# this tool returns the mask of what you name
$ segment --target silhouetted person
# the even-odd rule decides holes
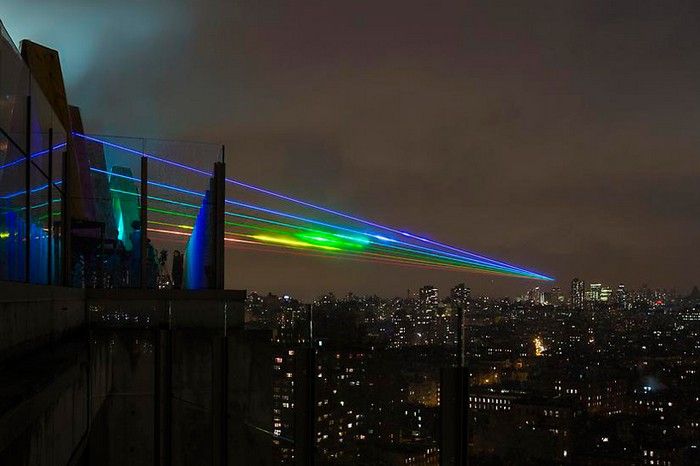
[[[181,289],[183,280],[184,265],[183,256],[179,250],[174,250],[173,255],[172,272],[173,288],[177,289]]]

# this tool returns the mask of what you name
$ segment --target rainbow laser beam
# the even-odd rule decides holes
[[[405,261],[415,262],[453,268],[468,269],[494,273],[505,274],[512,276],[521,276],[519,275],[500,270],[492,270],[488,268],[476,267],[470,264],[466,265],[462,262],[451,259],[428,257],[421,253],[387,251],[387,249],[379,245],[374,246],[380,251],[389,252],[391,255],[368,252],[363,252],[363,254],[398,259]],[[252,238],[265,242],[271,242],[275,245],[281,245],[292,246],[302,248],[314,248],[319,246],[316,244],[302,242],[288,235],[286,231],[233,222],[224,222],[228,226],[239,226],[245,228],[259,230],[267,233],[263,235],[237,235]],[[167,211],[159,209],[162,213],[177,216],[184,216],[190,218],[193,216],[187,214],[183,214],[179,212]],[[193,227],[187,225],[167,223],[168,226],[190,229]],[[237,234],[228,230],[227,234]],[[156,222],[160,224],[165,224],[165,222]],[[288,236],[279,237],[280,234]],[[272,236],[269,234],[275,234],[278,236]]]
[[[421,251],[417,252],[410,249],[392,244],[383,245],[374,243],[374,246],[385,249],[396,249],[403,252],[398,253],[394,251],[389,251],[396,257],[417,257],[431,260],[435,263],[444,264],[486,272],[491,272],[512,276],[523,277],[522,273],[512,271],[498,267],[490,266],[484,266],[462,258],[453,258],[438,254],[428,253]],[[269,222],[291,228],[299,229],[312,232],[317,235],[319,230],[315,230],[285,223],[272,221],[247,215],[243,215],[244,218],[261,222]],[[149,199],[165,202],[194,209],[198,209],[197,205],[153,196],[149,196]],[[226,222],[227,225],[233,225],[276,233],[280,233],[280,230],[274,230],[243,224],[231,222]],[[288,240],[285,238],[275,238],[271,239],[268,235],[263,238],[278,244]],[[133,196],[139,196],[138,193],[124,191],[112,188],[113,191]],[[182,213],[158,209],[161,213],[175,215],[183,215]],[[239,214],[227,212],[228,215],[238,216]],[[313,244],[307,244],[306,247],[313,247],[318,246]],[[196,216],[188,215],[189,219]],[[296,241],[292,239],[290,241]]]
[[[366,257],[373,257],[382,258],[386,260],[391,260],[404,265],[421,265],[452,270],[475,270],[474,266],[466,265],[456,261],[452,261],[433,259],[428,260],[424,257],[416,254],[412,255],[400,254],[384,254],[368,251],[355,252],[338,249],[333,252],[339,254],[354,255]],[[278,246],[300,250],[304,249],[317,247],[317,245],[302,242],[277,236],[273,237],[266,235],[256,235],[244,234],[228,231],[225,234],[255,239],[264,243],[273,243],[272,246]],[[492,273],[517,277],[518,275],[506,272],[486,269],[475,269],[482,273]],[[189,226],[167,224],[170,226],[192,228]],[[181,236],[187,236],[187,233],[181,232],[176,233]]]
[[[295,255],[311,257],[328,258],[341,258],[345,260],[353,260],[367,262],[371,262],[422,268],[436,270],[440,270],[463,271],[468,268],[451,265],[444,265],[428,262],[408,259],[404,260],[391,256],[369,253],[359,254],[348,254],[341,251],[330,254],[324,252],[323,254],[310,252],[301,247],[285,244],[279,247],[283,249],[293,249]],[[168,235],[175,235],[183,241],[190,237],[188,233],[161,229],[149,228],[148,231]],[[240,244],[266,246],[266,244],[226,237],[226,242],[234,242]],[[263,252],[280,252],[278,248],[261,247],[253,248],[246,246],[245,249],[250,249]],[[503,275],[501,272],[486,271],[482,272]],[[236,233],[227,232],[228,235]],[[250,235],[237,235],[240,236],[252,236]],[[285,251],[288,255],[291,252]],[[273,246],[280,246],[276,244]]]
[[[410,259],[403,259],[385,255],[372,253],[350,254],[343,252],[319,253],[295,246],[274,244],[275,248],[269,248],[267,244],[261,244],[254,248],[248,246],[254,243],[226,238],[226,242],[233,241],[244,244],[244,247],[240,244],[234,245],[240,249],[247,249],[264,252],[280,252],[279,248],[285,249],[284,253],[310,257],[335,258],[346,260],[350,260],[380,263],[435,270],[462,271],[472,269],[461,266],[436,264],[432,262],[428,262]],[[176,235],[182,240],[189,235],[187,233],[163,230],[157,230],[158,233]],[[481,273],[490,274],[505,275],[501,272],[487,271],[479,271]],[[243,235],[235,233],[227,232],[227,234],[232,234],[241,237],[250,237],[250,235]],[[292,252],[288,251],[291,248]]]
[[[429,262],[424,259],[421,254],[413,254],[413,257],[402,254],[387,255],[368,252],[363,255],[379,258],[383,260],[402,265],[421,266],[432,268],[439,268],[455,270],[474,269],[473,265],[466,266],[458,261],[452,260],[441,260]],[[234,235],[253,238],[263,243],[272,242],[275,246],[284,245],[282,247],[298,249],[319,246],[312,243],[305,243],[298,241],[264,235],[243,235],[231,232],[226,232]],[[318,237],[326,232],[320,231],[295,225],[272,221],[251,216],[244,215],[245,219],[267,222],[299,230],[311,232],[314,236],[307,234],[300,236],[317,241],[326,242],[331,240],[327,237]],[[226,222],[226,224],[276,233],[287,233],[281,230],[258,227],[253,225],[232,222]],[[172,215],[196,219],[195,215],[155,208],[149,208],[149,211],[153,211],[168,215]],[[163,202],[171,203],[194,209],[199,207],[196,205],[153,196],[148,197]],[[158,229],[148,229],[154,232],[180,236],[189,238],[189,233]],[[346,235],[331,234],[335,236],[345,238],[364,245],[370,243],[365,237],[350,237]],[[167,222],[151,221],[151,223],[191,230],[193,226],[182,224],[175,224]],[[502,274],[518,276],[501,270],[497,271],[485,269],[481,272]],[[261,244],[256,242],[226,238],[227,242],[233,241],[248,244]],[[111,189],[113,191],[138,197],[137,193],[124,191],[117,189]],[[366,257],[358,260],[366,260]]]
[[[468,255],[468,259],[463,256],[399,241],[391,238],[387,238],[380,235],[369,235],[381,241],[403,243],[410,248],[436,252],[441,256],[447,256],[459,259],[479,268],[492,269],[521,276],[546,280],[552,279],[546,276],[504,263],[473,254],[469,252],[450,247],[451,250],[460,251]],[[281,216],[330,228],[348,231],[354,234],[367,235],[366,233],[331,224],[262,207],[230,200],[227,200],[227,204],[263,212],[273,215]],[[209,176],[207,172],[192,167],[138,151],[119,145],[86,136],[87,139],[123,150],[136,155],[145,156],[164,163],[191,170],[198,173]],[[171,189],[178,192],[199,197],[203,197],[203,194],[171,185],[150,181],[149,184],[167,189]],[[117,176],[139,182],[138,178],[106,172],[98,169],[92,169],[113,176]],[[421,241],[426,239],[408,233],[393,229],[392,230],[410,238]],[[328,238],[322,238],[319,242],[324,243]],[[445,246],[438,243],[435,243],[441,247]],[[169,201],[176,204],[178,201]]]
[[[365,219],[311,203],[231,178],[227,178],[226,182],[280,199],[337,216],[408,238],[417,241],[464,255],[480,261],[518,271],[532,278],[549,281],[554,279],[545,275],[519,267],[462,249],[394,228],[382,225]],[[76,136],[122,150],[135,155],[144,156],[150,159],[206,176],[211,176],[208,172],[197,168],[133,149],[79,133],[74,133]],[[375,235],[377,239],[390,241],[393,239]]]
[[[384,247],[396,249],[408,252],[419,257],[428,256],[429,259],[440,262],[456,263],[463,267],[466,266],[474,270],[485,271],[494,271],[502,274],[523,277],[522,273],[505,270],[499,267],[487,266],[483,266],[476,264],[469,260],[462,259],[458,260],[447,258],[438,254],[411,251],[413,250],[399,246],[393,245],[384,245]],[[157,197],[150,196],[148,197],[162,202],[166,202],[195,209],[199,207],[194,205]],[[268,220],[250,216],[244,216],[248,219],[253,219],[258,221],[267,222]],[[139,196],[135,193],[112,189],[115,191],[134,196]],[[284,224],[294,228],[294,225]],[[393,255],[398,253],[392,251]],[[226,213],[233,215],[239,215],[237,214]],[[295,227],[298,228],[304,228],[302,227]],[[249,227],[251,226],[243,225]]]
[[[386,244],[385,246],[401,250],[419,249],[427,255],[435,257],[448,257],[460,260],[471,265],[476,268],[487,270],[496,270],[523,277],[541,279],[529,272],[525,273],[514,267],[506,267],[483,261],[425,247],[398,240],[389,240],[379,236],[381,241],[395,244]],[[366,235],[362,232],[344,227],[323,222],[254,205],[230,200],[226,200],[226,204],[245,208],[313,224],[349,232],[367,240]],[[150,180],[147,184],[202,198],[204,194],[194,191]],[[91,167],[93,171],[129,180],[135,182],[141,182],[140,178],[126,175],[113,173]],[[198,208],[196,205],[158,198],[154,199],[192,208]],[[117,191],[125,194],[136,195],[138,194],[122,191]],[[227,215],[240,215],[235,213],[226,212]],[[376,238],[376,235],[369,235]],[[409,247],[398,246],[397,244]]]

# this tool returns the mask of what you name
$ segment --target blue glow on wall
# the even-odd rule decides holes
[[[13,211],[6,211],[0,215],[0,258],[0,278],[4,280],[19,281],[24,281],[25,277],[25,264],[24,259],[25,255],[24,226],[24,214],[20,215]]]
[[[30,269],[29,274],[31,283],[40,284],[48,284],[48,254],[49,250],[48,245],[48,233],[41,227],[31,222],[30,227]]]
[[[25,222],[24,213],[10,210],[0,214],[0,265],[0,279],[12,281],[25,281],[25,270],[26,243],[25,238]],[[32,223],[30,227],[30,261],[29,279],[30,283],[44,284],[48,283],[48,234],[42,227]]]
[[[185,251],[184,260],[184,285],[186,289],[204,289],[209,288],[209,278],[207,272],[207,268],[210,264],[208,250],[208,246],[211,242],[209,236],[211,230],[209,227],[210,221],[213,217],[212,205],[210,201],[210,191],[207,191],[198,214],[189,240]]]

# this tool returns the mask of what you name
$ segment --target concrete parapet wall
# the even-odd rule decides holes
[[[230,465],[243,458],[255,464],[270,464],[271,394],[270,335],[262,331],[250,332],[243,329],[243,302],[246,292],[217,290],[197,292],[176,290],[89,290],[0,282],[0,465],[153,464],[156,460],[173,464],[222,464],[228,456]]]
[[[68,464],[76,448],[87,431],[87,395],[86,370],[77,361],[51,383],[45,386],[9,411],[0,415],[0,463],[10,466]]]
[[[105,328],[171,328],[206,329],[223,332],[224,327],[231,328],[242,327],[244,318],[243,305],[245,298],[245,291],[229,290],[155,290],[123,289],[121,290],[87,290],[88,316],[91,326]]]
[[[86,323],[84,290],[50,286],[5,282],[0,282],[0,362],[11,357],[17,357],[26,352],[34,350],[45,344],[58,340],[65,335],[78,329]]]
[[[100,410],[106,394],[112,391],[112,359],[108,348],[94,349],[89,357],[83,340],[74,338],[51,347],[53,351],[37,352],[3,367],[4,376],[9,379],[0,392],[0,464],[9,466],[42,465],[61,465],[74,464],[86,443],[90,422]],[[27,366],[34,368],[34,372],[27,374]]]

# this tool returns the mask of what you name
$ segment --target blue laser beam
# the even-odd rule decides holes
[[[26,190],[23,190],[3,196],[0,196],[0,199],[4,199],[6,200],[10,199],[26,194]],[[33,194],[41,191],[48,188],[49,184],[45,184],[37,187],[30,190],[30,193]],[[61,185],[63,181],[57,180],[52,183],[54,185]]]
[[[22,157],[18,159],[0,166],[0,170],[14,166],[25,162],[26,158]],[[31,160],[32,159],[48,154],[49,150],[47,149],[35,153],[30,156]],[[52,150],[56,150],[66,146],[68,143],[62,143],[54,146]]]

